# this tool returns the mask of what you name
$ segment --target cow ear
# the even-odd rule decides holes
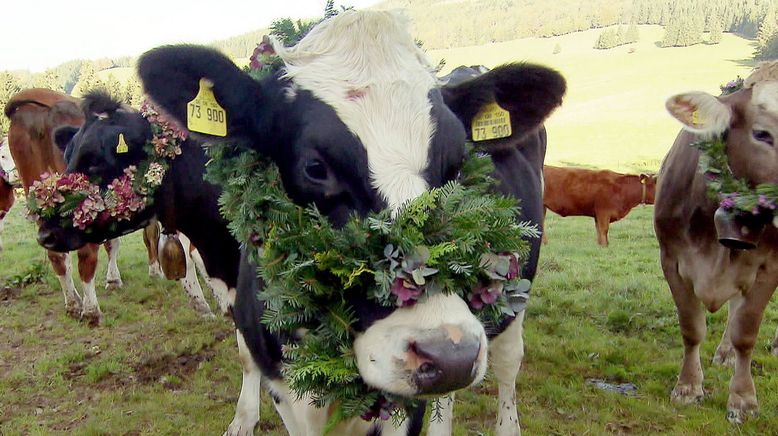
[[[57,147],[64,153],[67,146],[78,131],[80,129],[72,126],[62,126],[64,127],[57,128],[54,133],[54,142]]]
[[[229,58],[214,49],[190,45],[161,46],[143,54],[138,61],[138,74],[143,84],[145,93],[159,106],[183,126],[187,126],[187,105],[199,94],[201,79],[211,88],[216,101],[226,111],[226,135],[232,137],[252,134],[256,128],[261,112],[261,85],[239,69]],[[205,135],[212,139],[216,136]]]
[[[690,92],[670,97],[666,102],[666,108],[672,116],[682,123],[685,130],[697,134],[705,136],[713,136],[721,134],[728,128],[732,118],[732,114],[728,106],[712,95],[702,92]]]
[[[482,144],[487,150],[514,147],[529,133],[537,129],[556,107],[561,104],[566,88],[565,80],[558,72],[542,66],[519,63],[500,66],[476,78],[452,87],[443,87],[441,91],[448,107],[455,113],[465,126],[468,138]],[[491,108],[497,111],[507,111],[509,117],[501,119],[510,121],[510,135],[504,127],[495,133],[497,137],[490,132],[483,136],[480,135],[479,126],[490,125],[482,121],[483,114]]]

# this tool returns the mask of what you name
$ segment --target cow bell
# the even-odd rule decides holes
[[[727,248],[738,250],[750,250],[756,248],[764,231],[765,223],[762,217],[747,213],[735,213],[719,207],[714,214],[714,220],[719,242]]]
[[[179,239],[177,234],[160,235],[160,243],[164,238],[164,243],[160,244],[159,249],[159,254],[160,264],[164,274],[168,280],[178,280],[184,278],[186,274],[186,257],[183,246]]]

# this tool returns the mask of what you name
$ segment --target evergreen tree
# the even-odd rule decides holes
[[[710,24],[710,28],[708,42],[710,44],[716,44],[720,43],[723,35],[723,24],[719,18],[714,18]]]
[[[626,44],[634,43],[639,41],[639,31],[635,22],[632,22],[628,27],[624,36],[623,42]]]
[[[84,62],[81,67],[79,79],[77,84],[73,90],[73,95],[80,96],[84,94],[88,91],[95,87],[96,82],[97,78],[96,73],[94,66],[91,62]]]
[[[60,79],[58,75],[54,70],[50,69],[51,70],[47,70],[43,73],[36,75],[34,85],[35,87],[44,88],[62,92],[63,90]]]
[[[8,72],[0,72],[0,109],[3,109],[12,96],[19,92],[22,88],[19,82],[15,76]],[[3,115],[0,115],[0,136],[6,136],[10,125],[10,120]]]

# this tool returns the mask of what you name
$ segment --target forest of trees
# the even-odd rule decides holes
[[[547,37],[591,29],[604,28],[594,48],[605,49],[636,42],[639,38],[637,25],[652,24],[665,26],[665,35],[660,43],[663,47],[686,46],[701,43],[717,44],[721,39],[723,32],[732,32],[756,40],[755,60],[778,58],[778,0],[557,0],[553,2],[528,0],[383,0],[378,8],[403,8],[414,24],[415,37],[428,49],[468,46],[533,36]],[[114,59],[73,60],[39,73],[24,71],[0,72],[0,107],[4,107],[9,97],[19,90],[33,86],[44,87],[78,95],[84,90],[100,87],[127,104],[139,106],[142,86],[134,75],[118,77],[110,72],[111,68],[132,67],[135,61],[134,56]],[[307,26],[306,21],[281,19],[274,23],[275,28],[257,30],[210,44],[234,58],[248,58],[264,34],[290,26],[300,29]],[[7,120],[0,115],[0,134],[6,134]],[[337,12],[331,1],[329,14]],[[97,74],[105,69],[108,73]]]

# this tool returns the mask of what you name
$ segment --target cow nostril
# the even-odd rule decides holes
[[[430,362],[424,362],[417,370],[417,377],[420,379],[426,379],[428,380],[439,376],[441,370],[437,366]]]

